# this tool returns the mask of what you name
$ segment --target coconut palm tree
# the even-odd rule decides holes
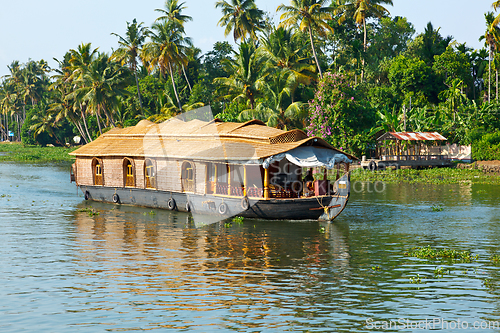
[[[55,130],[58,126],[53,113],[49,111],[46,101],[42,101],[39,107],[40,111],[35,114],[32,119],[33,125],[30,126],[30,130],[34,131],[33,134],[35,138],[39,135],[45,132],[51,137],[53,137],[58,145],[62,146],[64,145],[59,139],[56,134]]]
[[[245,110],[239,114],[239,121],[244,121],[252,119],[258,119],[264,121],[269,126],[281,129],[286,130],[292,127],[304,128],[305,124],[301,122],[306,119],[307,111],[302,102],[292,102],[291,93],[295,86],[295,77],[291,71],[283,70],[274,75],[270,83],[265,83],[261,89],[265,95],[263,102],[258,103],[256,109]]]
[[[467,96],[463,92],[463,81],[457,78],[455,78],[448,87],[449,89],[445,90],[440,93],[440,97],[442,97],[446,100],[453,115],[453,121],[455,121],[457,112],[458,110],[458,106],[464,104],[467,100]]]
[[[492,25],[496,26],[500,24],[500,14],[496,16],[496,17],[492,23]],[[492,6],[495,11],[500,7],[500,0],[495,0],[497,1],[493,2]]]
[[[367,48],[367,38],[366,19],[372,17],[380,18],[390,13],[382,4],[393,5],[393,0],[337,0],[338,7],[335,10],[335,14],[339,14],[341,15],[338,21],[341,24],[346,21],[347,17],[352,16],[359,27],[362,27],[363,31],[363,49],[366,54]],[[364,58],[362,61],[363,66],[362,70],[361,79],[363,82],[364,74]]]
[[[255,99],[262,94],[262,89],[265,84],[265,79],[268,70],[266,66],[266,58],[254,47],[252,43],[242,42],[239,47],[239,53],[235,54],[235,59],[229,60],[224,63],[227,72],[232,73],[229,77],[214,78],[214,83],[220,85],[227,90],[227,94],[222,98],[231,98],[234,100],[247,100],[250,105],[250,109],[255,109]]]
[[[158,96],[157,108],[158,107],[160,113],[148,117],[148,119],[157,123],[163,122],[167,120],[180,114],[179,109],[175,105],[171,97],[166,93],[165,93]],[[204,106],[205,103],[199,102],[192,104],[184,104],[182,107],[181,112],[185,112],[193,110]]]
[[[216,1],[215,7],[221,9],[223,15],[221,19],[219,20],[218,25],[225,28],[224,35],[225,37],[229,35],[232,30],[235,43],[239,40],[243,41],[248,34],[255,45],[255,41],[257,40],[256,32],[263,30],[265,26],[263,18],[264,16],[264,12],[256,7],[254,0],[230,0],[230,2],[223,0]]]
[[[111,34],[118,37],[120,47],[113,53],[113,57],[116,58],[124,64],[126,63],[134,74],[137,90],[139,102],[141,110],[143,109],[140,89],[137,74],[138,59],[141,51],[141,48],[144,43],[149,32],[148,28],[142,26],[144,22],[138,23],[135,18],[131,23],[127,22],[127,28],[125,38],[115,33]]]
[[[186,57],[186,49],[192,45],[191,39],[183,36],[184,29],[170,22],[158,22],[153,24],[151,35],[150,34],[151,41],[144,45],[141,55],[143,62],[148,65],[148,71],[158,68],[163,78],[167,72],[170,76],[178,106],[180,111],[182,107],[174,78],[174,70],[176,66],[184,64]]]
[[[323,78],[321,67],[318,60],[314,44],[313,32],[317,34],[318,36],[323,37],[329,32],[333,32],[333,28],[326,21],[333,19],[332,15],[335,10],[331,7],[324,6],[327,0],[291,0],[289,6],[282,4],[278,6],[277,11],[283,12],[280,18],[281,21],[279,26],[288,27],[298,25],[300,30],[303,32],[307,31],[310,40],[311,48],[320,78]]]
[[[167,0],[165,4],[165,9],[154,9],[158,12],[165,14],[157,18],[156,21],[165,21],[170,22],[179,27],[184,28],[184,24],[189,21],[192,21],[192,17],[187,15],[183,15],[181,12],[188,7],[184,7],[185,1],[179,4],[177,0]]]
[[[187,15],[183,15],[182,11],[188,7],[184,6],[185,2],[178,4],[178,0],[167,0],[165,5],[165,9],[156,9],[154,10],[165,14],[157,18],[156,21],[164,21],[175,26],[185,34],[184,26],[187,21],[192,21],[192,17]],[[192,89],[191,85],[187,76],[184,63],[181,64],[182,71],[188,85],[190,92]]]
[[[268,36],[261,38],[261,47],[263,55],[267,57],[268,66],[277,73],[285,71],[290,72],[293,77],[294,86],[290,88],[290,97],[294,102],[294,93],[299,84],[309,85],[313,81],[317,79],[316,69],[315,65],[311,63],[311,58],[307,56],[305,51],[306,45],[301,38],[301,32],[293,33],[291,29],[287,29],[281,27],[272,30]]]
[[[479,40],[485,40],[485,45],[489,48],[488,75],[488,102],[492,101],[490,97],[491,95],[491,65],[494,57],[493,54],[497,41],[500,40],[500,30],[497,25],[493,25],[495,20],[493,12],[484,13],[487,27],[485,34],[481,36]]]
[[[129,72],[122,66],[117,63],[112,62],[106,54],[99,54],[97,58],[89,65],[87,69],[76,81],[78,88],[69,94],[69,98],[74,98],[85,103],[89,111],[92,111],[96,116],[100,132],[102,135],[102,128],[99,120],[102,112],[114,128],[115,124],[113,118],[113,108],[118,104],[118,96],[123,96],[128,93],[125,89],[129,82]]]

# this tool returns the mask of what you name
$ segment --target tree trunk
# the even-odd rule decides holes
[[[182,114],[182,106],[179,97],[176,87],[174,79],[172,67],[170,63],[169,64],[169,71],[171,79],[173,86],[175,96],[178,104],[180,114],[181,112]]]
[[[107,110],[104,106],[100,106],[97,108],[101,108],[104,112],[105,115],[111,123],[113,127],[117,127],[116,126],[111,114],[109,114]]]
[[[367,19],[363,18],[363,24],[364,34],[363,45],[362,64],[361,79],[361,83],[363,83],[364,79],[364,73],[365,61],[364,57],[366,53],[367,47],[367,35],[366,24],[366,20]]]
[[[102,134],[102,130],[100,121],[99,117],[99,113],[97,109],[96,111],[96,118],[100,134],[101,136]]]
[[[187,76],[184,66],[183,64],[182,67],[183,73],[189,88],[191,94],[192,91],[192,88]]]
[[[89,141],[87,139],[82,126],[80,122],[75,120],[74,123],[78,130],[80,134],[82,139],[83,139],[85,143],[88,143]]]
[[[309,35],[310,39],[311,46],[313,54],[313,56],[315,60],[318,70],[321,79],[322,77],[323,79],[321,68],[319,63],[317,57],[314,45],[313,39],[312,30],[310,26],[308,26]]]
[[[83,106],[81,104],[80,106],[81,114],[84,125],[88,138],[88,142],[89,142],[93,141],[88,129],[88,125],[87,124],[85,115],[83,110]]]
[[[490,102],[491,88],[491,60],[492,54],[491,45],[488,47],[490,48],[489,53],[489,66],[488,87],[488,102]]]
[[[10,140],[9,133],[10,135],[9,130],[9,125],[8,116],[6,113],[5,116],[6,126],[7,140]]]
[[[137,76],[137,72],[135,69],[134,73],[135,79],[138,95],[139,102],[142,114],[144,114],[144,112],[143,108],[141,95],[140,90],[139,84]]]

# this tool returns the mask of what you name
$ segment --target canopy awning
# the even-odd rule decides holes
[[[387,132],[377,139],[378,141],[391,140],[414,141],[436,141],[440,140],[443,141],[448,140],[438,132]]]
[[[271,164],[284,158],[285,158],[290,162],[298,166],[307,168],[314,167],[325,167],[328,169],[333,169],[335,164],[341,162],[348,163],[352,162],[346,155],[330,149],[316,147],[314,146],[301,146],[287,152],[271,156],[263,161],[263,166],[266,170]]]

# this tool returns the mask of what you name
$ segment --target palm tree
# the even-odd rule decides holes
[[[252,119],[258,119],[266,122],[268,126],[274,127],[285,130],[291,127],[303,127],[306,125],[301,122],[307,117],[307,111],[302,102],[292,102],[291,93],[295,85],[295,77],[291,71],[283,70],[273,77],[272,82],[264,84],[263,89],[265,97],[264,101],[258,104],[255,109],[246,110],[240,113],[239,117],[239,121],[244,121]]]
[[[255,48],[253,44],[242,42],[239,47],[239,52],[236,56],[236,59],[225,61],[226,71],[232,74],[228,77],[215,78],[213,83],[218,84],[227,89],[227,94],[222,98],[231,98],[234,100],[247,100],[251,109],[255,109],[255,101],[258,96],[262,94],[262,88],[265,84],[265,78],[267,73],[266,62],[266,58],[261,55]]]
[[[134,74],[137,90],[139,102],[141,110],[143,109],[140,89],[137,74],[137,59],[140,55],[141,49],[149,32],[147,28],[142,26],[143,22],[137,23],[135,17],[132,23],[127,22],[127,28],[125,38],[115,33],[111,34],[118,37],[120,47],[113,53],[113,57],[116,57],[122,64],[127,63],[130,69]]]
[[[68,96],[85,103],[90,111],[93,111],[96,116],[100,132],[102,135],[102,130],[99,118],[102,112],[114,128],[115,125],[112,112],[118,103],[118,96],[123,96],[128,93],[125,89],[128,83],[129,73],[120,65],[112,62],[106,54],[100,54],[88,67],[75,83],[79,86]]]
[[[151,35],[151,41],[145,44],[142,51],[141,56],[144,63],[148,64],[148,69],[150,72],[157,67],[164,78],[166,71],[170,76],[179,109],[180,111],[182,107],[180,100],[174,78],[174,69],[176,65],[183,65],[186,58],[185,54],[187,47],[192,46],[191,39],[183,36],[184,31],[183,28],[168,22],[158,22],[153,25]]]
[[[47,106],[46,102],[42,102],[40,106],[40,112],[36,113],[32,118],[33,124],[29,129],[35,132],[33,133],[35,138],[44,132],[46,132],[49,136],[54,138],[59,145],[63,146],[63,145],[57,136],[54,130],[58,126],[54,116],[49,110]]]
[[[318,36],[323,37],[329,32],[333,32],[332,27],[325,21],[331,20],[334,9],[331,7],[324,7],[326,0],[291,0],[290,6],[286,6],[282,4],[278,6],[277,11],[281,11],[283,12],[280,18],[281,21],[280,26],[287,27],[298,25],[302,32],[306,31],[309,35],[310,42],[313,55],[321,79],[323,77],[321,68],[319,63],[314,45],[313,32],[315,32]]]
[[[157,123],[163,122],[167,120],[180,114],[179,109],[175,105],[171,97],[167,93],[163,93],[165,94],[159,95],[157,105],[160,113],[148,117],[148,119]],[[192,104],[184,104],[181,109],[181,112],[185,112],[193,110],[204,106],[205,103],[199,102]]]
[[[489,50],[489,58],[488,67],[489,71],[488,76],[488,102],[492,101],[490,97],[491,95],[491,65],[493,58],[493,51],[497,40],[500,40],[500,30],[497,25],[493,25],[495,20],[494,16],[492,12],[484,13],[487,27],[485,34],[481,36],[479,40],[485,40],[485,44],[486,44]]]
[[[178,0],[167,0],[165,5],[166,9],[156,9],[154,10],[165,14],[157,18],[156,21],[164,21],[169,23],[181,30],[183,34],[185,33],[184,26],[187,21],[192,21],[192,17],[181,13],[181,12],[188,7],[184,7],[185,2],[178,4]],[[188,85],[190,92],[192,88],[187,76],[185,69],[184,63],[181,64],[182,71]]]
[[[310,85],[311,81],[316,80],[315,66],[310,63],[310,58],[306,57],[305,52],[305,48],[300,37],[300,33],[293,33],[291,29],[287,29],[281,27],[273,30],[268,36],[261,39],[261,43],[263,52],[268,59],[270,67],[280,71],[286,70],[291,72],[294,77],[295,85],[291,90],[291,97],[293,103],[293,94],[296,87],[300,84]]]
[[[216,2],[215,7],[221,9],[223,16],[219,21],[218,26],[225,27],[224,36],[227,37],[232,30],[235,43],[239,40],[244,40],[247,34],[251,37],[255,47],[255,40],[257,40],[256,32],[263,30],[265,26],[263,18],[265,13],[262,10],[258,9],[253,0],[230,0],[230,4],[227,0],[220,0]]]
[[[441,97],[445,98],[449,105],[450,109],[453,114],[453,121],[455,121],[457,112],[458,110],[458,106],[464,104],[467,100],[467,96],[463,92],[463,81],[457,78],[450,83],[448,90],[445,90],[440,93]]]
[[[492,23],[492,25],[496,26],[500,24],[500,14],[496,16],[496,17]],[[492,5],[493,9],[496,11],[500,6],[500,0],[496,0]]]
[[[338,7],[335,11],[335,14],[341,14],[341,15],[338,21],[341,24],[346,21],[348,16],[352,16],[358,26],[362,26],[363,30],[363,49],[366,54],[367,48],[367,39],[366,18],[373,17],[381,18],[390,12],[380,4],[394,5],[392,0],[338,0]],[[361,77],[361,81],[364,77],[364,58],[362,61],[363,65]]]
[[[98,48],[92,50],[91,43],[82,43],[76,49],[70,49],[63,61],[59,62],[60,69],[58,79],[63,81],[63,83],[72,84],[72,87],[67,90],[66,100],[73,105],[73,109],[80,111],[81,118],[89,140],[92,141],[91,135],[89,133],[86,117],[87,115],[87,105],[82,99],[77,99],[75,94],[72,93],[77,86],[77,81],[87,72],[90,65],[98,56]],[[100,127],[99,117],[97,122]]]
[[[154,9],[158,12],[165,14],[157,18],[156,21],[165,21],[170,22],[179,27],[183,28],[185,23],[192,20],[191,16],[181,14],[182,10],[186,9],[188,7],[184,7],[185,1],[179,4],[177,0],[166,0],[165,9]]]

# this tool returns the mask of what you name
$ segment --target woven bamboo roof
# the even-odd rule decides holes
[[[183,159],[243,162],[251,160],[257,160],[288,151],[302,145],[312,145],[335,150],[346,155],[353,160],[357,158],[334,148],[321,138],[309,137],[301,130],[285,131],[269,127],[259,120],[253,120],[243,123],[223,122],[217,119],[209,122],[198,120],[185,121],[173,118],[165,122],[157,124],[147,120],[140,121],[136,126],[124,128],[115,128],[105,133],[95,140],[69,154],[79,157],[103,157],[107,156],[138,157],[165,157]]]

